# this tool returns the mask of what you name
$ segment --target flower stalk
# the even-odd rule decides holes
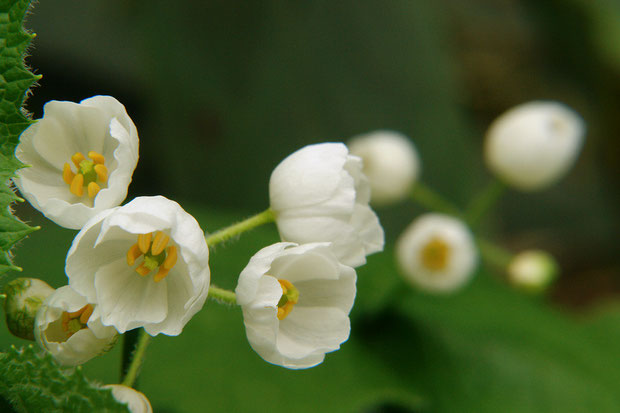
[[[468,207],[465,216],[467,222],[471,228],[476,227],[480,220],[497,202],[505,192],[506,188],[506,185],[498,179],[494,179],[474,198],[473,198]]]
[[[224,289],[211,285],[209,288],[209,292],[208,297],[217,301],[221,303],[232,305],[236,305],[236,294],[232,291]]]
[[[126,374],[121,384],[126,385],[124,386],[132,387],[137,379],[146,353],[146,349],[150,340],[150,336],[146,332],[144,329],[141,329],[139,335],[135,349],[134,354]]]
[[[269,207],[268,209],[251,217],[210,234],[206,238],[207,245],[211,247],[228,240],[243,233],[251,230],[259,226],[270,223],[275,221],[275,216],[272,210]]]
[[[411,192],[411,199],[430,211],[439,212],[459,217],[461,217],[462,213],[460,209],[449,201],[445,199],[431,188],[418,181]]]

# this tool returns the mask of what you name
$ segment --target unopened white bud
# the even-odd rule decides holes
[[[153,411],[150,403],[144,394],[130,387],[119,384],[102,386],[111,390],[113,396],[119,403],[126,404],[128,409],[132,413],[152,413]]]
[[[514,256],[510,262],[507,271],[509,280],[511,284],[523,290],[533,293],[538,293],[544,291],[558,275],[559,268],[555,260],[551,255],[544,251],[538,250],[526,250]]]
[[[485,140],[485,157],[487,165],[497,176],[508,184],[524,191],[532,191],[545,188],[555,183],[572,167],[582,146],[585,132],[585,124],[580,115],[566,105],[556,102],[536,101],[516,106],[498,117],[488,129]]]
[[[385,130],[377,131],[353,137],[347,144],[352,154],[363,159],[363,171],[368,179],[371,190],[371,200],[373,204],[384,205],[396,202],[406,197],[409,193],[420,172],[420,161],[418,153],[414,145],[410,139],[401,133]]]

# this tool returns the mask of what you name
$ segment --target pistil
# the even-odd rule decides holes
[[[450,246],[443,240],[439,238],[433,238],[421,249],[420,256],[422,263],[426,268],[432,271],[440,271],[445,269],[448,265],[450,253]]]

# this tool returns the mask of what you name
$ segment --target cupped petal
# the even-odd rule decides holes
[[[149,277],[142,277],[130,268],[124,259],[112,262],[99,268],[95,275],[95,287],[103,324],[113,326],[121,333],[146,324],[159,323],[166,317],[168,312],[167,291],[167,280],[156,283]]]
[[[348,339],[350,332],[349,316],[337,308],[329,307],[302,307],[294,309],[288,317],[280,322],[277,347],[285,357],[293,359],[300,358],[313,354],[330,352],[339,349],[341,343]]]
[[[344,144],[338,143],[324,143],[326,144],[310,145],[303,148],[290,155],[277,166],[272,173],[269,186],[271,209],[279,211],[319,204],[331,199],[340,186],[341,172],[347,159],[348,151]]]

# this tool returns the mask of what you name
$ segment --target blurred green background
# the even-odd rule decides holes
[[[620,207],[620,3],[614,0],[504,0],[249,2],[199,1],[60,0],[37,3],[26,25],[37,34],[28,62],[43,77],[26,104],[40,118],[43,104],[52,99],[77,101],[98,94],[111,94],[124,103],[141,137],[140,160],[128,197],[161,194],[179,201],[209,232],[264,209],[268,203],[267,185],[271,171],[286,155],[309,143],[346,140],[351,136],[378,128],[398,130],[413,138],[423,161],[421,180],[463,207],[492,179],[484,168],[481,148],[485,129],[492,119],[513,105],[536,99],[561,100],[581,113],[589,126],[584,149],[573,171],[554,188],[537,194],[507,193],[481,227],[487,236],[514,251],[535,247],[552,251],[563,269],[561,277],[546,298],[525,297],[509,289],[492,269],[481,267],[473,283],[451,297],[437,297],[414,291],[400,281],[393,262],[392,245],[402,228],[423,210],[411,201],[377,211],[386,229],[387,248],[359,270],[358,296],[352,315],[352,336],[339,352],[327,355],[324,365],[305,371],[289,371],[263,362],[247,345],[240,310],[209,302],[178,337],[157,337],[150,346],[140,385],[158,412],[620,412],[620,307],[616,304],[620,285],[619,241]],[[57,228],[26,206],[18,207],[20,216],[44,227],[15,249],[16,260],[27,276],[40,276],[55,287],[64,284],[63,262],[74,232]],[[267,227],[243,236],[239,243],[218,247],[212,254],[212,281],[221,287],[234,288],[236,276],[256,250],[278,239],[274,227]],[[118,381],[119,345],[114,351],[85,365],[89,376],[106,383]],[[0,331],[0,348],[20,341]]]

